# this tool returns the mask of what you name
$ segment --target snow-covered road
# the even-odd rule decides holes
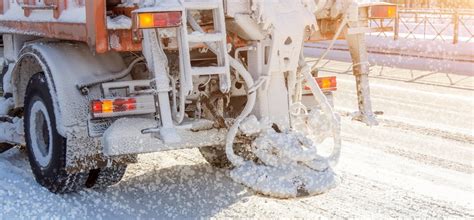
[[[185,150],[140,156],[140,163],[130,166],[125,178],[121,183],[103,191],[90,190],[68,195],[54,195],[37,185],[30,170],[25,153],[17,149],[0,156],[0,219],[11,219],[36,217],[76,219],[105,218],[182,218],[205,217],[273,218],[358,217],[378,218],[415,216],[420,217],[455,217],[474,218],[473,160],[474,152],[474,93],[472,89],[458,89],[375,78],[371,79],[372,95],[375,110],[383,112],[380,126],[371,128],[352,120],[347,113],[356,110],[355,85],[351,75],[339,74],[339,89],[335,98],[336,109],[342,114],[343,144],[342,156],[337,169],[343,182],[329,193],[318,196],[293,200],[278,200],[257,195],[231,180],[224,170],[214,169],[203,160],[197,150]]]

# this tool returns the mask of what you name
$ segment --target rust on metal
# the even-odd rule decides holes
[[[108,34],[110,37],[110,49],[116,51],[120,52],[127,51],[140,51],[142,50],[142,46],[141,42],[137,42],[133,40],[133,35],[131,30],[109,30]]]
[[[9,1],[0,1],[0,14],[4,14],[6,8],[8,8]]]
[[[105,1],[93,1],[93,10],[95,19],[91,21],[92,20],[87,20],[87,23],[92,22],[91,26],[92,25],[95,24],[95,35],[96,33],[95,42],[95,48],[97,53],[104,53],[108,51],[109,51],[109,47],[108,34],[106,21],[106,5]]]
[[[87,34],[86,25],[83,23],[75,23],[53,22],[29,22],[7,21],[0,21],[0,26],[3,30],[1,31],[4,33],[9,33],[13,34],[18,33],[32,35],[42,37],[59,39],[68,40],[87,42]]]

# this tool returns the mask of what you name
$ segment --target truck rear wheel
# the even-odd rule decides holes
[[[37,73],[30,80],[27,89],[25,99],[24,129],[28,155],[31,168],[37,182],[44,187],[54,193],[65,193],[74,192],[83,188],[88,177],[88,173],[69,173],[65,171],[66,163],[66,139],[59,134],[56,127],[56,115],[54,114],[53,103],[45,75],[42,73]]]
[[[104,168],[91,170],[86,185],[89,188],[102,189],[116,184],[120,182],[124,175],[126,171],[127,167],[127,165],[113,165],[112,167],[108,167]]]
[[[199,151],[206,161],[214,167],[221,168],[231,168],[232,164],[228,159],[226,155],[225,148],[224,146],[208,146],[210,147],[205,147],[199,148]]]
[[[225,150],[225,146],[211,146],[199,148],[201,154],[208,163],[217,168],[223,168],[228,169],[233,167],[233,165],[227,157]],[[251,160],[259,164],[259,161],[255,154],[252,151],[250,145],[244,144],[236,144],[234,147],[234,153],[239,156],[246,160]]]

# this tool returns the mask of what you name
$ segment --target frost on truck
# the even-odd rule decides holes
[[[124,175],[128,164],[136,162],[138,154],[190,148],[198,148],[206,160],[213,166],[231,169],[230,177],[260,193],[281,198],[289,198],[323,193],[337,185],[337,177],[333,170],[339,159],[341,146],[339,118],[327,98],[336,88],[335,77],[317,78],[317,65],[312,67],[306,61],[302,51],[305,41],[347,38],[351,47],[359,99],[358,119],[369,124],[376,124],[370,105],[367,58],[363,37],[372,12],[377,7],[370,5],[361,5],[349,0],[251,0],[111,1],[56,0],[50,1],[0,1],[0,30],[3,34],[5,67],[3,78],[3,96],[0,100],[0,151],[5,151],[17,145],[26,146],[32,170],[38,183],[55,193],[73,192],[85,187],[100,188],[118,183]],[[318,105],[310,107],[302,104],[302,95],[312,95]],[[321,154],[321,146],[329,147],[329,152]]]

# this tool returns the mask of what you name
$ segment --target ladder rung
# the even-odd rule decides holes
[[[228,68],[224,67],[192,67],[192,75],[198,76],[203,75],[217,75],[224,74],[228,72]]]
[[[219,8],[219,4],[217,1],[213,0],[187,0],[183,2],[185,8],[189,10],[213,10]]]
[[[194,32],[197,34],[193,34],[193,33],[188,35],[188,41],[194,43],[209,42],[213,42],[224,41],[224,37],[223,34],[219,33],[209,33],[203,34]]]

